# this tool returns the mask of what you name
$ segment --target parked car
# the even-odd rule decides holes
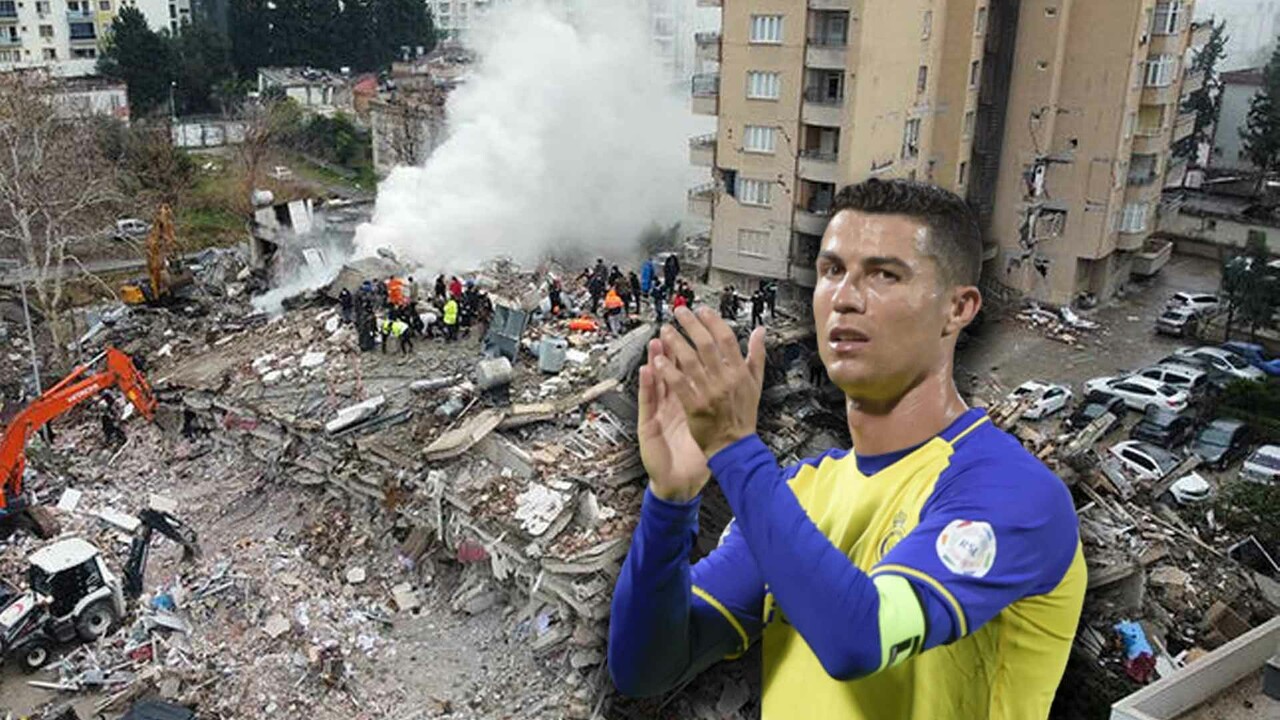
[[[1156,333],[1180,337],[1196,336],[1201,317],[1195,310],[1183,307],[1165,309],[1157,318],[1155,325]]]
[[[1178,463],[1178,458],[1168,450],[1137,440],[1125,440],[1110,447],[1109,452],[1120,462],[1122,466],[1141,480],[1154,481],[1169,473]]]
[[[1172,354],[1161,359],[1157,364],[1164,365],[1180,366],[1197,369],[1206,373],[1207,379],[1212,390],[1221,390],[1236,379],[1233,376],[1219,369],[1211,362],[1204,358],[1186,355]]]
[[[1187,408],[1189,399],[1186,393],[1161,382],[1136,375],[1096,378],[1085,382],[1086,391],[1100,390],[1120,396],[1129,408],[1144,412],[1148,405],[1160,405],[1179,413]]]
[[[1206,317],[1210,317],[1218,312],[1220,305],[1219,299],[1216,295],[1208,293],[1176,292],[1166,304],[1166,309],[1183,308],[1188,309]]]
[[[143,220],[136,218],[124,218],[116,221],[113,236],[114,239],[124,241],[144,237],[150,230],[150,224]]]
[[[1280,445],[1269,444],[1259,447],[1244,461],[1239,475],[1241,479],[1273,483],[1280,482]]]
[[[1137,371],[1137,375],[1161,382],[1188,393],[1193,398],[1202,396],[1209,390],[1209,383],[1207,374],[1197,369],[1179,365],[1166,365],[1160,364]]]
[[[1007,396],[1009,400],[1033,399],[1031,406],[1023,413],[1022,417],[1029,420],[1037,420],[1064,409],[1071,397],[1071,391],[1063,385],[1042,383],[1037,381],[1026,381]]]
[[[1120,425],[1121,419],[1127,411],[1127,407],[1123,398],[1107,392],[1096,390],[1088,393],[1083,399],[1081,404],[1065,422],[1070,429],[1081,430],[1105,413],[1110,413],[1115,420],[1104,430],[1104,435],[1110,433]]]
[[[1234,353],[1265,374],[1271,376],[1280,376],[1280,357],[1270,357],[1260,345],[1236,341],[1222,343],[1221,348]]]
[[[1243,422],[1232,419],[1221,418],[1213,421],[1197,434],[1191,445],[1191,452],[1200,457],[1206,465],[1219,470],[1224,469],[1238,458],[1243,457],[1247,449],[1248,428]]]
[[[1203,346],[1195,348],[1181,348],[1175,351],[1175,354],[1202,358],[1210,362],[1213,366],[1237,379],[1254,380],[1262,380],[1265,376],[1262,371],[1252,366],[1242,358],[1229,350],[1211,346]]]
[[[1153,404],[1147,407],[1142,418],[1133,428],[1130,433],[1131,438],[1148,442],[1166,449],[1172,449],[1191,440],[1194,433],[1194,425],[1192,419]]]
[[[290,168],[283,166],[274,166],[268,174],[271,178],[282,181],[287,180],[292,180],[294,176]]]
[[[1187,505],[1196,504],[1208,500],[1212,494],[1212,487],[1208,481],[1198,473],[1193,472],[1175,481],[1170,487],[1169,493],[1176,502],[1181,505]]]

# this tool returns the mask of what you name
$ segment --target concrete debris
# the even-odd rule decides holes
[[[499,357],[480,361],[476,367],[476,387],[481,390],[488,390],[507,385],[513,380],[513,368],[510,361],[505,357]]]
[[[65,489],[56,506],[59,511],[66,513],[74,513],[78,506],[83,493],[73,488]]]
[[[401,583],[392,588],[392,597],[396,607],[401,612],[411,612],[421,607],[421,599],[410,583]]]
[[[365,582],[367,578],[367,573],[364,567],[358,566],[349,568],[346,572],[345,577],[348,584],[357,585]]]
[[[530,535],[536,537],[542,535],[564,511],[568,503],[568,495],[533,482],[527,490],[516,497],[516,508],[514,519],[521,521],[523,529]]]
[[[326,423],[325,428],[326,432],[332,434],[360,423],[377,414],[382,408],[386,401],[384,396],[378,395],[359,403],[342,408],[333,419]]]
[[[326,356],[326,352],[307,352],[299,359],[299,366],[305,369],[317,367],[325,363]]]

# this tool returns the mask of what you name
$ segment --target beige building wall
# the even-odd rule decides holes
[[[1153,16],[1166,0],[1059,0],[1049,3],[1022,3],[991,232],[1001,250],[991,271],[997,281],[1032,298],[1055,304],[1067,303],[1086,291],[1105,298],[1127,279],[1131,254],[1141,249],[1153,230],[1183,88],[1183,66],[1190,36],[1191,2],[1182,2],[1177,32],[1153,32]],[[1169,67],[1159,71],[1148,67],[1152,62]]]
[[[986,0],[951,0],[943,7],[934,10],[933,31],[941,36],[933,81],[937,86],[930,160],[930,171],[922,178],[962,195],[967,191],[971,154],[977,116],[978,85],[968,82],[972,63],[978,60],[980,68],[985,36],[989,26],[987,19],[988,11]]]

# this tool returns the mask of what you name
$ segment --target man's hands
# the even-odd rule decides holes
[[[648,362],[640,370],[640,391],[638,435],[642,460],[649,475],[652,493],[665,500],[685,502],[696,496],[709,478],[707,459],[723,448],[756,432],[757,411],[763,383],[765,355],[763,327],[752,332],[744,360],[735,334],[725,321],[704,306],[695,312],[681,306],[673,314],[692,342],[691,346],[672,325],[663,325],[659,340],[650,341]]]

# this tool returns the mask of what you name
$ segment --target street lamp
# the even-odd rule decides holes
[[[0,267],[9,267],[14,269],[17,273],[28,341],[30,349],[33,377],[36,397],[43,393],[40,377],[39,368],[27,296],[25,289],[25,279],[22,274],[22,265],[19,260],[13,259],[0,258]]]
[[[170,81],[169,100],[171,121],[176,121],[175,99],[176,81]]]

